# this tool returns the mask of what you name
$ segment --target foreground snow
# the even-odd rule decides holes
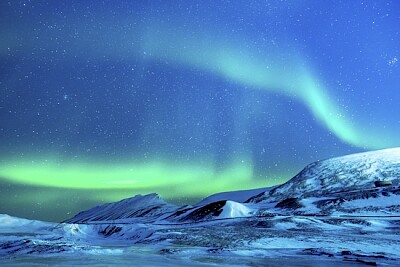
[[[125,265],[134,260],[135,264],[150,266],[173,266],[181,263],[190,266],[224,265],[229,266],[262,265],[266,260],[273,265],[308,266],[332,266],[336,265],[349,266],[355,262],[373,262],[383,266],[398,266],[400,259],[400,218],[388,217],[350,218],[338,217],[276,216],[271,218],[253,217],[230,219],[224,219],[188,224],[114,224],[110,223],[94,224],[56,224],[37,222],[32,222],[32,225],[39,225],[34,232],[26,232],[26,220],[13,218],[13,231],[5,227],[0,228],[0,264],[14,264],[23,266],[33,262],[44,264],[71,265],[75,263],[84,264],[116,264]],[[3,220],[6,215],[1,215],[0,220]]]

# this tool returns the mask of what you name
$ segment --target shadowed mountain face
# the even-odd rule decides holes
[[[179,221],[189,221],[187,220],[196,221],[202,221],[207,219],[211,219],[220,215],[223,210],[223,208],[226,204],[227,200],[221,200],[223,201],[219,201],[208,204],[192,211],[190,213],[179,219]]]

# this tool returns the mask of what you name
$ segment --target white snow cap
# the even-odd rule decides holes
[[[247,217],[252,216],[253,212],[253,209],[251,209],[240,203],[239,203],[232,201],[226,201],[226,203],[221,213],[217,218],[221,219],[232,218],[243,217]]]

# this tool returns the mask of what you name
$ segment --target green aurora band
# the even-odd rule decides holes
[[[158,191],[163,197],[170,198],[175,197],[178,192],[187,194],[187,196],[196,197],[201,197],[213,193],[226,190],[238,190],[243,189],[244,185],[248,188],[263,187],[267,186],[265,180],[253,180],[253,169],[251,164],[242,162],[235,164],[223,171],[215,171],[215,167],[208,165],[203,166],[195,165],[176,165],[169,163],[159,162],[147,163],[143,164],[131,163],[107,165],[101,164],[62,164],[45,160],[37,161],[31,162],[25,162],[21,161],[8,164],[0,168],[0,175],[6,179],[16,183],[40,186],[60,187],[74,189],[133,189],[133,191],[148,192],[157,188],[162,191]],[[200,182],[208,186],[196,186]],[[281,177],[277,182],[281,182],[285,177]]]

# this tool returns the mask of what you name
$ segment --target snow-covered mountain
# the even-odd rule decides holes
[[[0,214],[0,233],[3,233],[12,232],[19,229],[24,228],[26,233],[37,232],[38,230],[45,229],[52,225],[53,225],[53,223],[27,219],[15,217],[5,214]]]
[[[308,165],[298,174],[287,182],[269,191],[253,197],[245,202],[257,203],[265,201],[269,202],[274,200],[276,201],[283,200],[290,197],[312,197],[329,195],[340,192],[351,191],[367,190],[375,188],[374,182],[378,180],[390,181],[395,185],[399,184],[400,178],[400,148],[392,148],[383,150],[361,153],[315,162]]]
[[[304,265],[317,266],[334,266],[357,262],[370,265],[397,266],[400,260],[400,148],[351,155],[312,163],[285,184],[269,188],[219,193],[206,198],[195,205],[179,207],[165,202],[157,194],[139,195],[113,203],[104,204],[82,212],[61,224],[27,220],[0,214],[0,265],[9,265],[21,258],[20,266],[31,265],[31,260],[42,260],[45,265],[54,264],[48,255],[61,255],[66,262],[65,266],[76,265],[76,255],[80,255],[79,264],[84,259],[89,266],[101,259],[106,259],[101,265],[106,265],[110,262],[128,265],[134,262],[140,265],[174,266],[179,265],[204,266],[203,262],[243,266],[250,262],[254,265],[264,265],[266,257],[284,258],[280,265],[294,265],[313,256],[324,257],[323,261]],[[390,186],[378,187],[373,184],[376,180],[393,182]],[[32,253],[36,258],[25,258]],[[288,263],[288,256],[294,260]],[[173,257],[164,257],[173,253]],[[60,264],[58,256],[56,264]]]
[[[276,187],[275,185],[274,187],[256,188],[258,189],[243,190],[226,192],[222,192],[211,195],[203,199],[198,203],[194,206],[201,206],[215,202],[223,200],[229,200],[237,202],[244,202],[250,198],[261,193],[264,193]]]
[[[389,149],[356,154],[324,160],[309,164],[298,174],[287,182],[279,186],[249,190],[226,192],[211,195],[193,206],[178,207],[162,200],[157,194],[139,195],[113,203],[105,204],[80,213],[65,222],[70,223],[89,223],[109,221],[120,222],[147,222],[174,223],[193,222],[254,216],[269,216],[295,213],[320,215],[333,214],[360,214],[367,212],[371,214],[383,214],[400,215],[400,204],[398,200],[400,195],[399,183],[400,179],[400,148]],[[380,188],[375,187],[374,181],[392,181],[392,186]]]
[[[81,212],[72,218],[65,221],[65,223],[83,223],[109,221],[113,221],[117,220],[122,221],[129,218],[131,222],[133,218],[138,218],[144,221],[150,221],[163,215],[176,210],[179,207],[168,203],[161,199],[159,195],[152,193],[154,194],[142,195],[137,195],[131,198],[124,199],[117,202],[104,204],[85,211]]]
[[[201,222],[213,220],[225,219],[246,217],[250,217],[255,215],[256,209],[249,207],[245,204],[233,201],[227,200],[222,200],[214,202],[208,204],[196,206],[176,211],[176,212],[165,218],[165,220],[169,221],[178,222]]]

